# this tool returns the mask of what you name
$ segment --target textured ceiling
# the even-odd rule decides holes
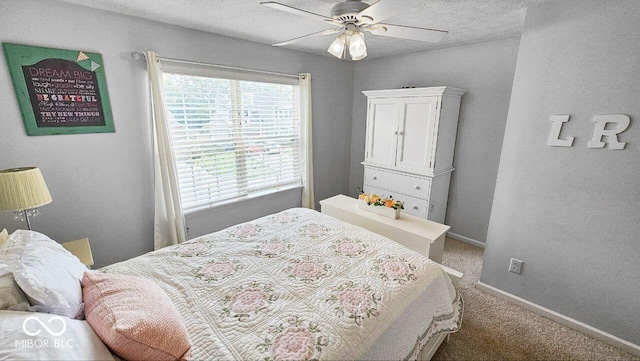
[[[186,27],[267,44],[275,43],[333,27],[308,18],[304,18],[259,5],[261,0],[60,0],[66,2]],[[377,36],[367,34],[368,59],[430,50],[517,36],[521,33],[526,7],[550,0],[425,0],[418,7],[392,17],[384,21],[393,24],[448,30],[449,34],[437,44]],[[340,0],[277,0],[282,3],[324,15],[329,16],[331,9]],[[323,55],[331,56],[325,51],[337,35],[317,36],[308,41],[287,46],[288,48]],[[364,0],[370,4],[376,0]]]

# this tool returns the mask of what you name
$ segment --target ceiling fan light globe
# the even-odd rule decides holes
[[[351,58],[353,61],[357,61],[363,59],[368,55],[366,51],[363,53],[359,54],[355,56],[352,54],[351,53]]]
[[[341,59],[343,56],[345,48],[346,39],[346,35],[342,34],[337,38],[334,41],[330,46],[327,51],[334,56]]]
[[[363,34],[359,32],[355,32],[350,36],[349,47],[349,52],[351,56],[352,60],[356,61],[362,59],[367,56],[367,49]]]

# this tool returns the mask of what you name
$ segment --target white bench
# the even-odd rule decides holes
[[[352,224],[362,227],[396,241],[406,247],[426,256],[436,262],[441,263],[444,245],[445,235],[450,228],[449,226],[413,216],[402,212],[399,219],[391,219],[359,208],[357,199],[342,195],[338,195],[333,197],[320,201],[322,213]]]

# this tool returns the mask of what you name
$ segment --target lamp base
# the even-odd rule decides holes
[[[28,229],[28,230],[32,230],[31,228],[30,217],[35,217],[39,215],[40,213],[38,209],[34,208],[32,209],[24,210],[15,212],[13,217],[14,221],[26,221]]]

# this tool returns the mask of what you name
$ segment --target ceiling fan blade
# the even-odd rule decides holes
[[[274,44],[272,45],[275,46],[285,46],[304,39],[316,36],[323,35],[328,35],[337,33],[342,31],[342,29],[330,29],[326,30],[310,34],[295,38],[282,42]]]
[[[438,42],[448,34],[448,31],[414,27],[379,23],[374,26],[363,28],[375,35],[377,35],[421,41],[432,42]]]
[[[380,0],[361,11],[357,16],[364,23],[371,24],[375,24],[395,15],[416,7],[426,2],[423,0]]]
[[[301,16],[311,18],[317,20],[337,26],[342,26],[342,24],[336,23],[334,19],[329,17],[307,11],[273,1],[260,2],[261,5],[274,9]]]

